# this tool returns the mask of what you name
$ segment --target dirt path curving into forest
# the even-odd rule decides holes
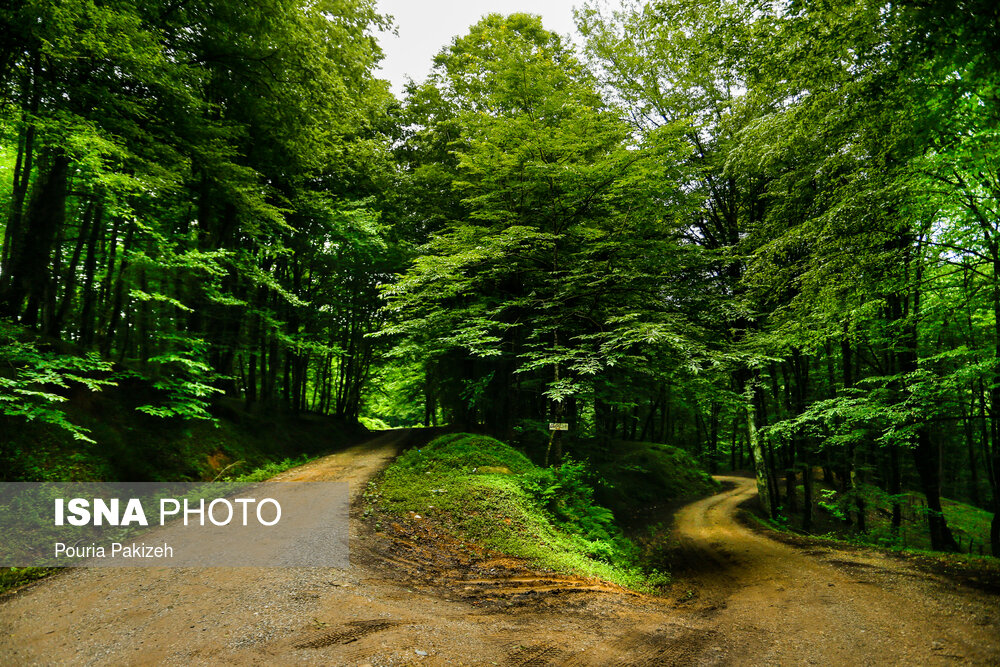
[[[751,479],[727,478],[733,489],[685,507],[676,517],[685,570],[669,598],[638,595],[599,582],[532,571],[520,561],[482,552],[441,534],[425,522],[409,519],[378,527],[360,517],[360,496],[368,479],[389,462],[410,434],[394,431],[284,474],[278,479],[349,481],[352,495],[352,558],[349,570],[319,568],[77,569],[25,589],[0,602],[0,664],[319,664],[323,665],[480,664],[514,665],[895,664],[1000,663],[1000,611],[997,597],[957,587],[883,556],[822,550],[806,551],[772,541],[736,523],[736,506],[754,493]]]
[[[958,586],[952,581],[927,574],[902,560],[868,550],[845,551],[827,547],[798,548],[769,539],[736,521],[737,506],[756,495],[755,480],[739,477],[717,477],[730,489],[682,508],[676,518],[676,528],[692,607],[704,610],[732,662],[744,664],[778,664],[863,665],[1000,664],[1000,597]]]

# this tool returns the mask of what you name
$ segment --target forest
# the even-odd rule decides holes
[[[25,444],[11,435],[28,424],[44,424],[80,449],[102,445],[68,408],[85,394],[131,387],[141,414],[169,423],[216,419],[212,405],[227,399],[259,412],[314,413],[383,426],[448,425],[519,443],[547,466],[596,443],[612,458],[620,441],[668,443],[687,450],[712,471],[753,468],[764,513],[810,531],[819,494],[813,472],[839,494],[838,518],[863,535],[877,505],[893,541],[915,501],[933,550],[961,550],[941,506],[944,497],[993,513],[985,553],[1000,555],[1000,54],[1000,6],[989,0],[663,0],[580,3],[575,38],[554,34],[534,14],[489,15],[439,50],[427,80],[411,81],[398,99],[378,76],[378,34],[393,25],[371,0],[9,0],[0,10],[0,432],[0,479],[19,479]]]

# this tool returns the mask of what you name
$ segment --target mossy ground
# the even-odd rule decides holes
[[[491,437],[468,434],[451,434],[437,439],[423,447],[406,452],[373,483],[366,497],[380,509],[395,514],[439,522],[463,538],[492,550],[528,559],[536,566],[558,572],[598,578],[638,590],[653,591],[669,582],[669,575],[645,567],[641,548],[622,535],[610,512],[594,499],[593,481],[584,464],[570,461],[557,468],[542,468],[532,463],[523,453]],[[640,460],[664,474],[670,466],[659,462],[658,446],[634,446]],[[656,496],[656,483],[645,469],[625,472],[626,478],[643,477],[642,491]],[[672,481],[659,490],[660,497],[680,488],[689,489],[687,483]],[[679,468],[694,461],[673,452],[668,452]],[[601,476],[625,483],[607,463]],[[703,474],[697,473],[698,492],[710,487]]]
[[[718,491],[719,485],[687,451],[667,444],[616,440],[608,442],[589,440],[574,446],[572,452],[590,461],[598,478],[596,486],[596,498],[613,511],[620,521],[629,521],[632,516],[652,504],[666,504],[682,499],[693,499]]]

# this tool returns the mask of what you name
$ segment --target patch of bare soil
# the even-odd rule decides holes
[[[310,568],[261,568],[76,570],[29,587],[0,603],[0,664],[140,664],[505,665],[888,664],[999,663],[1000,655],[997,597],[946,585],[887,558],[828,550],[812,554],[758,535],[734,521],[736,506],[754,492],[752,482],[738,478],[730,490],[686,507],[678,514],[677,533],[685,567],[672,596],[660,598],[639,595],[602,582],[532,570],[525,562],[463,543],[428,522],[411,517],[365,521],[360,515],[361,493],[368,479],[391,460],[409,435],[397,431],[281,475],[281,479],[350,481],[352,498],[352,561],[349,570]]]
[[[462,600],[479,609],[497,611],[514,607],[527,608],[554,604],[559,605],[571,594],[585,592],[599,592],[638,598],[640,594],[601,580],[560,574],[533,568],[523,559],[487,550],[475,544],[462,541],[428,521],[381,515],[366,524],[368,536],[360,556],[367,565],[387,578],[396,580],[424,593],[451,600]],[[381,527],[376,532],[373,523]]]

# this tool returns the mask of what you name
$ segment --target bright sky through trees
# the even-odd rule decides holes
[[[378,0],[379,12],[391,14],[399,34],[384,33],[380,34],[380,43],[386,55],[378,75],[391,81],[393,92],[400,96],[407,76],[419,80],[429,74],[432,57],[456,35],[463,34],[485,14],[525,12],[541,15],[546,28],[562,35],[575,31],[572,8],[580,4],[579,0]]]

